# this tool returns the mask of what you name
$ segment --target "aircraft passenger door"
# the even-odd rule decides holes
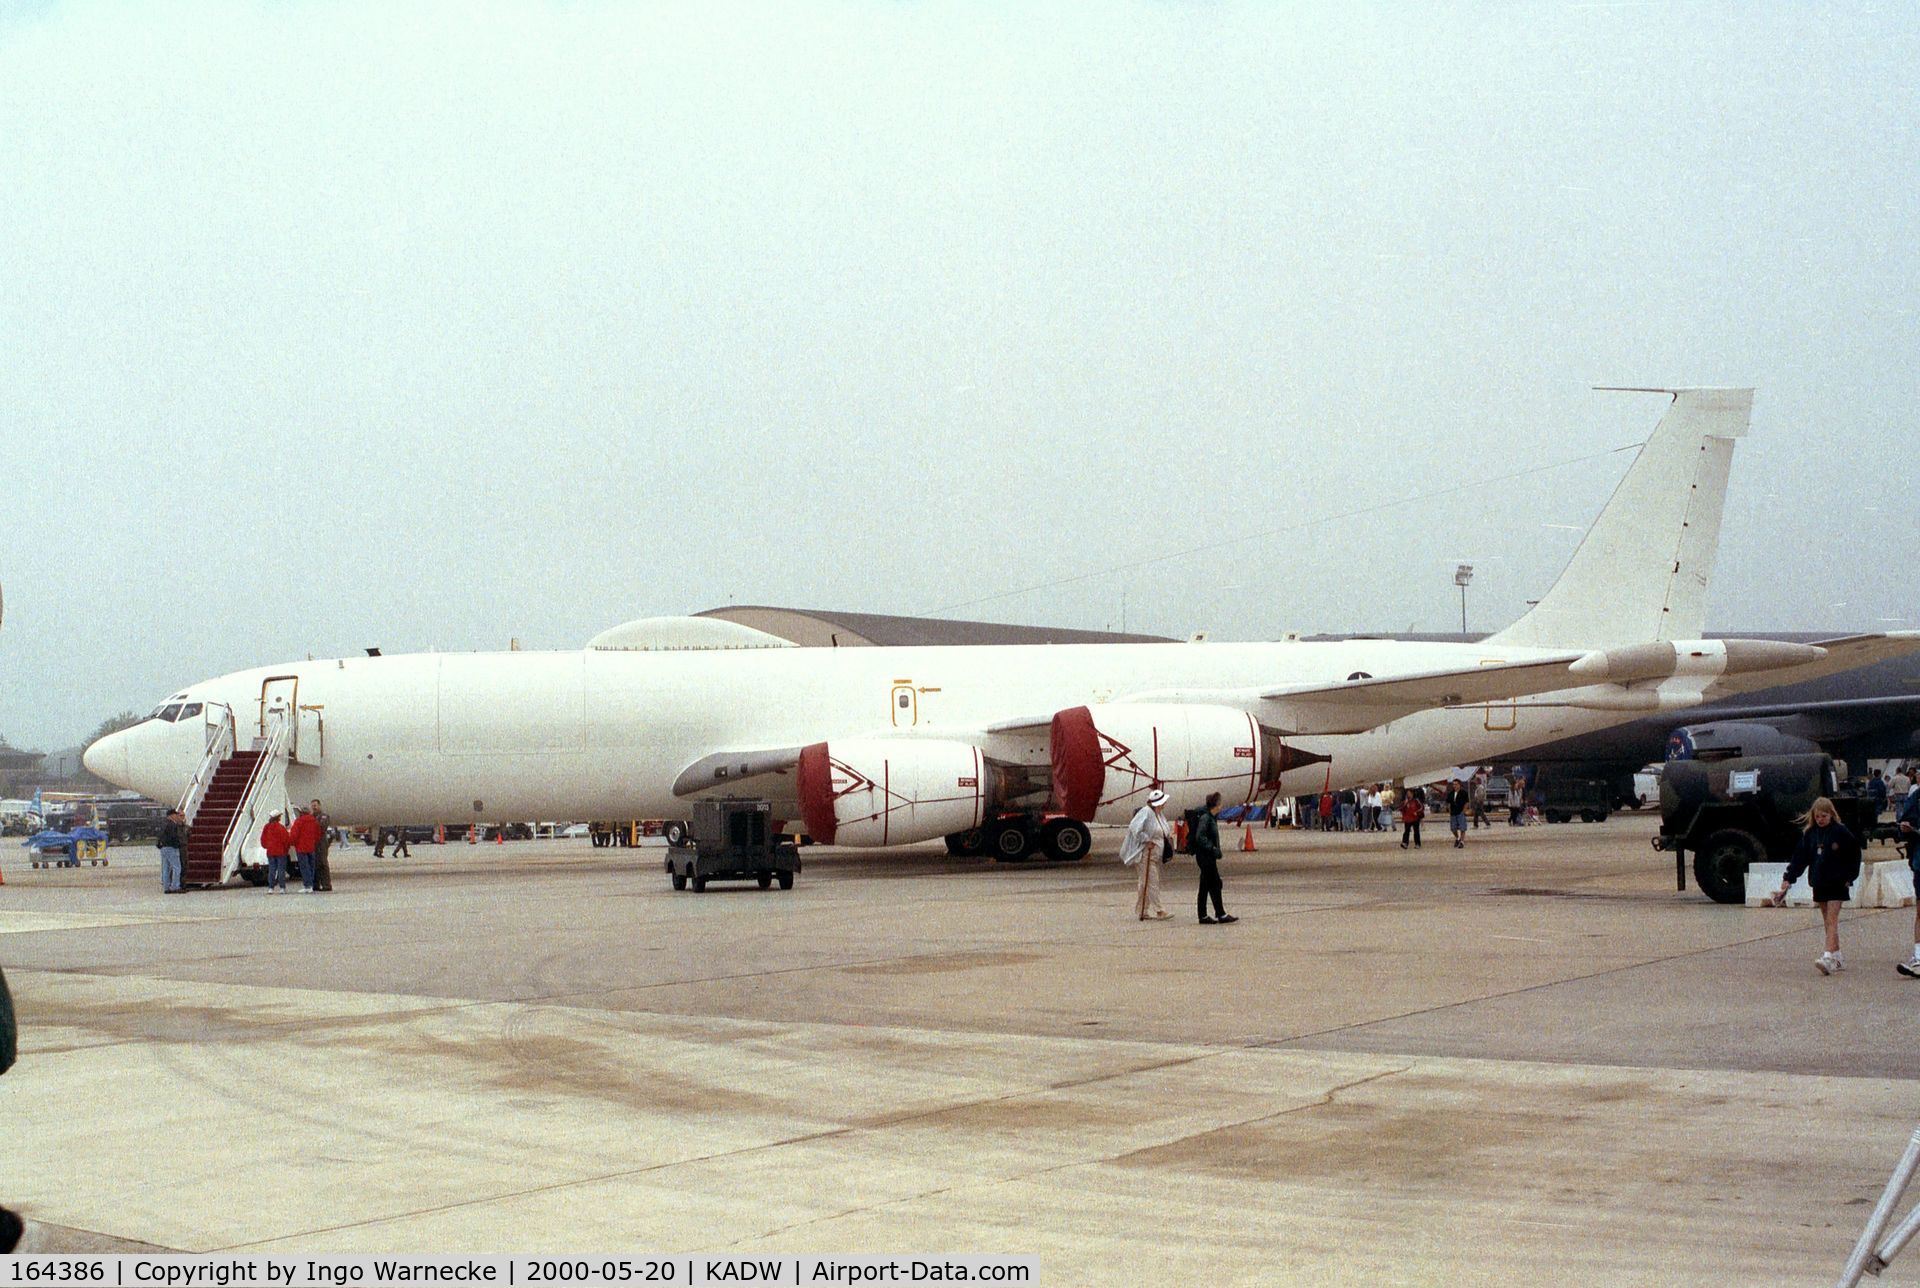
[[[897,728],[910,728],[918,723],[918,694],[910,680],[895,680],[892,687],[889,704],[892,727]]]
[[[307,763],[316,763],[325,757],[324,705],[311,703],[298,706],[292,734],[293,745],[304,746],[308,756]]]
[[[277,710],[286,713],[290,720],[288,743],[289,760],[298,761],[299,721],[293,718],[296,712],[298,696],[298,676],[269,676],[262,684],[257,730],[258,736],[265,738],[269,713]]]
[[[1484,730],[1492,732],[1505,732],[1513,730],[1517,724],[1518,699],[1511,699],[1503,702],[1491,702],[1484,705]],[[1483,659],[1481,665],[1497,665],[1500,659]]]

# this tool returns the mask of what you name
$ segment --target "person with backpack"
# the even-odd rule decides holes
[[[1188,812],[1188,847],[1200,868],[1197,908],[1199,924],[1232,924],[1239,918],[1225,913],[1222,900],[1223,884],[1218,867],[1222,854],[1217,821],[1222,799],[1221,793],[1214,792],[1207,796],[1204,809]],[[1208,916],[1208,899],[1212,901],[1214,916]]]
[[[1858,839],[1840,822],[1833,802],[1825,796],[1814,801],[1802,823],[1805,829],[1778,888],[1768,899],[1775,908],[1782,904],[1790,887],[1806,872],[1815,902],[1820,909],[1825,933],[1825,950],[1815,962],[1816,969],[1829,976],[1844,969],[1838,935],[1839,913],[1861,869],[1861,848]]]
[[[1426,812],[1423,793],[1415,788],[1406,788],[1401,793],[1400,816],[1404,828],[1400,848],[1407,849],[1410,841],[1414,848],[1421,847],[1420,822]]]

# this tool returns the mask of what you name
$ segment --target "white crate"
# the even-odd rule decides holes
[[[1782,863],[1754,863],[1749,866],[1746,879],[1746,906],[1753,907],[1767,906],[1770,898],[1784,876],[1787,865]],[[1804,873],[1786,893],[1785,907],[1812,907],[1814,902],[1807,879]],[[1899,906],[1866,904],[1858,902],[1864,896],[1872,896],[1868,870],[1864,869],[1862,875],[1849,889],[1849,896],[1842,907],[1873,906]]]
[[[1749,907],[1766,906],[1771,895],[1777,888],[1785,872],[1786,863],[1754,863],[1749,865],[1745,880],[1745,904]],[[1799,887],[1805,887],[1803,879]]]
[[[1888,908],[1914,906],[1915,898],[1913,872],[1905,860],[1884,860],[1866,864],[1866,873],[1863,877],[1863,884],[1870,879],[1871,885],[1866,893],[1871,895],[1865,906]]]

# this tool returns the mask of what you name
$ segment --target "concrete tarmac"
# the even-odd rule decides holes
[[[1260,849],[1224,863],[1231,927],[1195,925],[1191,860],[1168,865],[1169,922],[1139,923],[1111,832],[1083,864],[1012,866],[947,858],[936,845],[887,855],[811,848],[795,890],[672,892],[654,850],[594,850],[584,841],[418,848],[411,863],[336,850],[333,894],[270,896],[250,888],[162,896],[152,849],[115,849],[111,868],[39,871],[0,851],[0,953],[22,1017],[21,1063],[0,1082],[0,1200],[41,1223],[47,1248],[449,1253],[522,1251],[1037,1255],[1043,1284],[1172,1283],[1538,1284],[1828,1283],[1920,1116],[1912,1031],[1920,987],[1892,970],[1912,945],[1909,910],[1848,912],[1842,930],[1849,971],[1822,978],[1816,913],[1722,907],[1673,889],[1673,861],[1648,849],[1652,819],[1620,815],[1604,824],[1484,830],[1455,852],[1435,827],[1424,850],[1402,852],[1394,835],[1255,832]],[[1920,1284],[1920,1252],[1887,1278]]]

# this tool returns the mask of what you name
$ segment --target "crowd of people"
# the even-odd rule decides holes
[[[1402,827],[1402,845],[1420,845],[1419,824],[1428,814],[1445,810],[1456,849],[1464,847],[1464,832],[1494,825],[1489,811],[1491,800],[1505,809],[1507,824],[1518,826],[1528,821],[1527,786],[1525,778],[1476,770],[1464,779],[1457,776],[1445,782],[1398,789],[1389,784],[1377,783],[1293,798],[1292,811],[1294,826],[1310,830],[1390,832],[1396,822]],[[1278,816],[1269,816],[1270,825],[1279,826]]]

